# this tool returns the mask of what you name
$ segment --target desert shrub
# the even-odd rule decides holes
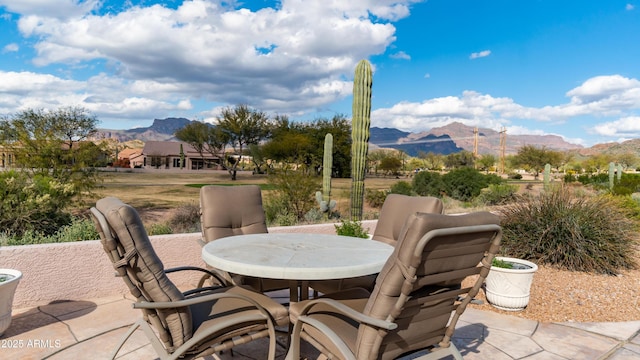
[[[608,198],[618,206],[624,213],[628,218],[638,221],[640,221],[640,198],[638,197],[639,193],[635,193],[636,195],[633,194],[627,195],[621,195],[605,194],[601,196]]]
[[[463,201],[469,201],[478,196],[483,188],[487,187],[489,183],[489,178],[473,168],[465,167],[463,168],[455,169],[442,176],[442,180],[447,195],[455,199]]]
[[[361,222],[357,221],[341,220],[341,223],[335,225],[337,235],[349,236],[363,238],[368,238],[368,232],[367,234],[368,229],[364,229]]]
[[[410,196],[414,195],[414,192],[410,183],[405,181],[397,181],[391,188],[389,192],[389,193],[406,195]]]
[[[173,229],[172,231],[171,227],[168,222],[163,222],[159,223],[156,223],[150,224],[145,227],[149,236],[173,234]]]
[[[584,185],[590,185],[597,189],[608,189],[609,185],[609,177],[607,173],[602,173],[594,175],[584,174],[577,177],[577,180]]]
[[[507,178],[516,180],[520,180],[524,177],[521,174],[517,173],[512,173],[507,176],[509,177]]]
[[[19,235],[14,234],[7,232],[0,234],[0,244],[1,246],[39,244],[65,242],[70,242],[99,239],[99,235],[92,220],[85,218],[73,218],[71,224],[60,227],[55,234],[47,235],[35,231],[31,229],[23,232]]]
[[[615,179],[614,186],[611,193],[618,195],[630,195],[639,191],[640,191],[640,177],[638,174],[634,174],[622,173],[620,180]]]
[[[537,196],[532,196],[506,206],[501,210],[503,217],[503,235],[501,252],[510,256],[526,259],[542,264],[547,264],[567,270],[615,274],[621,269],[635,268],[634,255],[636,243],[636,224],[626,217],[624,212],[610,197],[600,196],[577,196],[570,188],[562,186],[554,186]]]
[[[477,201],[482,204],[489,205],[495,205],[506,204],[515,201],[517,197],[518,186],[509,184],[490,184],[488,188],[482,189],[480,194],[477,198]]]
[[[53,237],[57,240],[54,242],[69,242],[101,239],[97,231],[93,220],[85,218],[83,219],[75,217],[71,224],[62,227]]]
[[[412,181],[413,190],[420,196],[429,196],[442,197],[442,195],[445,190],[445,185],[442,178],[442,175],[436,172],[426,171],[422,171],[417,173],[414,177]]]
[[[19,237],[27,231],[48,236],[55,234],[63,226],[71,224],[73,216],[65,210],[71,203],[77,191],[72,184],[65,184],[51,177],[42,175],[36,175],[31,178],[24,172],[10,171],[0,171],[0,229],[14,236]]]
[[[366,199],[368,205],[372,207],[380,208],[383,204],[385,200],[387,195],[387,191],[379,190],[365,189],[365,201]]]
[[[571,173],[568,173],[564,175],[563,180],[566,183],[571,183],[577,181],[577,179],[575,175]]]
[[[274,191],[281,202],[278,206],[283,207],[287,214],[295,214],[298,220],[303,220],[306,213],[312,208],[316,206],[315,192],[320,188],[320,179],[300,171],[286,170],[279,170],[269,175],[268,182],[274,186]]]
[[[175,209],[171,214],[167,224],[171,229],[173,233],[186,233],[199,232],[201,231],[200,218],[200,210],[199,205],[191,204],[184,204]]]
[[[160,235],[172,234],[174,233],[172,229],[168,223],[167,222],[163,222],[161,223],[154,223],[147,226],[146,229],[149,236]]]
[[[311,208],[304,216],[304,221],[307,223],[316,223],[322,220],[324,217],[326,213],[321,211],[319,208]]]
[[[286,197],[276,194],[269,197],[263,204],[266,220],[268,226],[290,226],[295,225],[298,221],[297,215],[290,212],[288,203]]]

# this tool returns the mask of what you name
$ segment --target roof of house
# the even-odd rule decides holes
[[[180,156],[180,145],[182,145],[184,155],[188,157],[200,157],[199,151],[196,151],[194,147],[185,142],[169,141],[147,141],[142,151],[143,154],[147,156]],[[206,158],[216,157],[207,152],[204,152],[203,155]]]

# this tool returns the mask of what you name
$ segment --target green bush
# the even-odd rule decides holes
[[[389,192],[389,193],[406,195],[410,196],[414,195],[414,192],[410,183],[405,181],[397,181],[391,188]]]
[[[266,220],[268,226],[290,226],[295,225],[298,221],[297,215],[290,212],[286,197],[276,194],[274,194],[267,199],[263,204]]]
[[[603,173],[595,175],[584,174],[577,177],[577,180],[584,185],[590,185],[598,189],[609,189],[609,177],[607,173]]]
[[[368,229],[364,229],[361,222],[357,221],[341,220],[341,223],[335,225],[337,235],[356,237],[363,238],[368,238],[368,232],[367,234]]]
[[[490,184],[488,188],[482,189],[480,194],[477,199],[478,202],[487,205],[495,205],[506,204],[515,201],[517,198],[518,185],[502,184]]]
[[[387,191],[379,190],[365,189],[365,199],[367,202],[369,206],[379,208],[382,206],[385,200],[387,195]]]
[[[156,223],[148,225],[146,229],[149,236],[160,235],[172,234],[174,233],[169,224],[165,222],[166,223]]]
[[[279,170],[269,175],[268,182],[273,185],[277,197],[280,202],[278,206],[285,210],[287,214],[294,214],[298,220],[303,220],[306,213],[312,208],[316,206],[315,192],[321,187],[320,178],[307,174],[301,171],[285,170]]]
[[[465,167],[463,168],[455,169],[447,173],[442,176],[442,181],[444,184],[446,194],[455,199],[462,201],[469,201],[478,196],[483,188],[487,187],[490,181],[495,181],[495,179],[488,177],[473,168]]]
[[[70,184],[64,184],[51,177],[42,175],[36,175],[31,178],[24,172],[10,171],[0,171],[0,220],[0,229],[14,236],[21,237],[26,231],[31,231],[35,234],[41,234],[48,236],[55,234],[62,226],[69,225],[72,220],[71,214],[66,211],[66,207],[70,205],[75,194],[74,186]]]
[[[18,235],[7,232],[0,234],[0,245],[4,246],[38,244],[66,242],[70,242],[99,239],[99,235],[92,220],[90,219],[73,218],[70,224],[62,227],[55,233],[51,235],[46,235],[30,229]]]
[[[509,177],[507,178],[516,180],[520,180],[524,177],[521,174],[517,173],[512,173],[507,176]]]
[[[414,177],[412,181],[413,190],[420,196],[429,196],[442,197],[442,195],[445,191],[445,185],[443,181],[442,177],[439,173],[435,172],[427,171],[422,171],[417,173]]]
[[[542,264],[552,265],[566,270],[592,272],[607,274],[617,274],[619,270],[635,268],[636,224],[626,217],[625,213],[611,197],[601,196],[577,196],[569,187],[555,186],[535,197],[528,197],[507,206],[501,210],[503,217],[503,235],[501,252],[509,256],[526,259]]]
[[[640,191],[640,175],[634,174],[622,173],[619,181],[615,178],[614,186],[611,193],[618,195],[630,195]]]

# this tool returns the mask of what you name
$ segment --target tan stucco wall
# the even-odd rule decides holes
[[[96,240],[71,243],[13,246],[0,247],[0,268],[13,268],[23,272],[23,277],[16,292],[14,300],[14,308],[27,307],[47,304],[53,301],[68,300],[83,300],[109,296],[130,294],[122,280],[114,276],[115,271],[103,250],[100,242]],[[152,236],[151,240],[156,251],[166,268],[189,265],[202,267],[206,266],[201,258],[201,248],[197,240],[201,237],[199,233]],[[334,224],[320,224],[318,225],[283,227],[273,227],[268,230],[273,233],[288,232],[335,233]],[[199,278],[198,273],[188,272],[184,275],[172,274],[171,278],[178,287],[183,288],[194,286]],[[373,233],[375,229],[376,221],[363,221],[363,226]]]

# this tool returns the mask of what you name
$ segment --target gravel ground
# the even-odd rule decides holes
[[[482,289],[476,299],[482,299],[485,304],[481,305],[470,304],[474,308],[496,312],[544,322],[612,322],[640,320],[640,270],[623,271],[618,276],[610,276],[558,270],[540,265],[538,270],[534,275],[529,304],[523,311],[510,312],[497,309],[487,303]],[[470,283],[473,279],[466,279],[465,283]]]

